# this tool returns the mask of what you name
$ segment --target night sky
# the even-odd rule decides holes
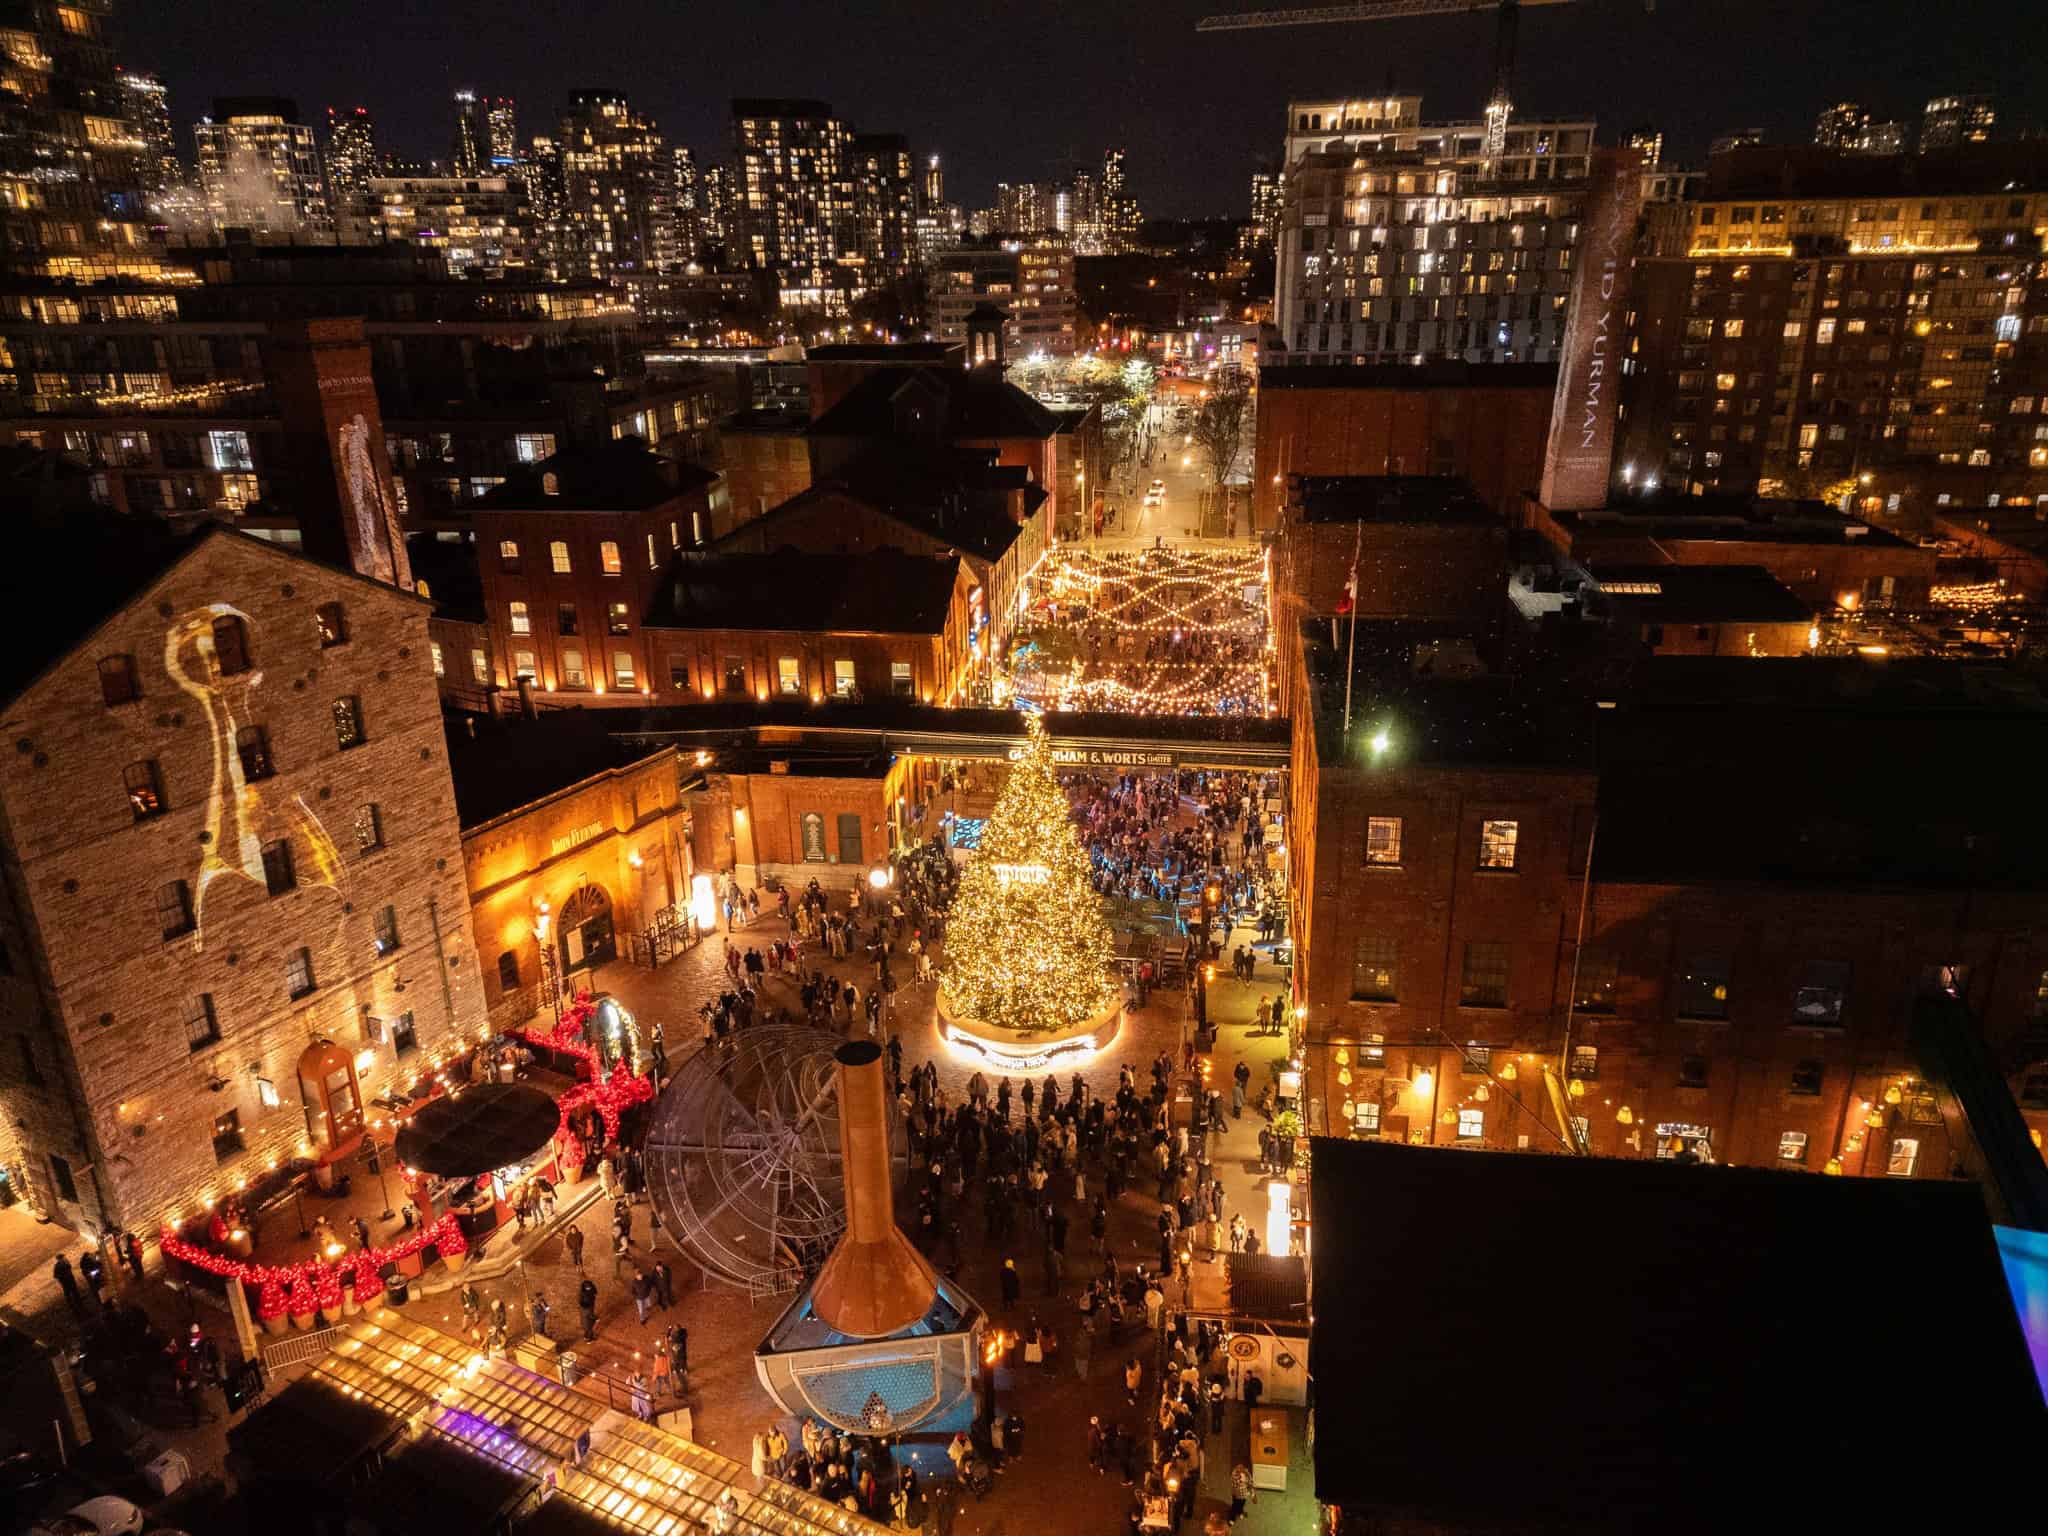
[[[331,104],[370,106],[383,144],[426,158],[448,155],[454,88],[517,98],[521,141],[548,130],[570,87],[617,87],[704,161],[729,157],[729,99],[735,95],[822,96],[859,131],[896,131],[945,156],[949,201],[985,205],[995,180],[1033,180],[1097,160],[1104,144],[1124,145],[1132,188],[1148,215],[1243,215],[1250,171],[1277,158],[1284,105],[1291,95],[1421,91],[1426,118],[1476,116],[1488,86],[1491,16],[1196,35],[1194,19],[1219,10],[1272,8],[1197,0],[738,0],[584,0],[542,7],[506,0],[415,0],[309,4],[302,0],[119,0],[114,21],[119,60],[165,77],[184,155],[191,157],[190,125],[218,94],[290,94],[312,122]],[[1847,96],[1885,115],[1913,119],[1932,93],[1987,90],[1997,98],[2002,129],[2044,126],[2038,86],[2048,47],[2048,5],[2041,0],[1662,0],[1646,15],[1639,0],[1585,0],[1523,11],[1517,108],[1526,114],[1597,114],[1608,142],[1643,123],[1660,126],[1679,155],[1697,164],[1713,134],[1750,125],[1803,141],[1820,106]]]

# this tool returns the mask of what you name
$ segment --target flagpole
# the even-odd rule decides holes
[[[1358,591],[1357,575],[1359,558],[1362,548],[1362,521],[1355,536],[1354,553],[1348,584],[1350,603],[1350,627],[1348,648],[1343,731],[1348,751],[1348,740],[1351,723],[1355,652]]]

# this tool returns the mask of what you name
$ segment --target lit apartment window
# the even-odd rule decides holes
[[[1365,861],[1371,866],[1397,866],[1401,863],[1402,819],[1398,817],[1368,817]]]
[[[555,448],[555,440],[553,434],[523,433],[514,436],[515,459],[522,463],[537,463],[553,455]]]
[[[359,854],[368,854],[383,847],[384,839],[381,824],[381,812],[378,805],[371,803],[360,807],[354,817],[354,832]]]
[[[618,542],[606,539],[600,543],[601,570],[607,575],[618,575],[622,573],[622,562]]]
[[[348,637],[343,605],[337,602],[321,604],[315,612],[317,634],[321,648],[331,648],[345,643]]]
[[[1598,1048],[1591,1046],[1576,1046],[1571,1049],[1567,1070],[1568,1078],[1590,1081],[1598,1079]]]
[[[608,631],[614,635],[622,635],[630,633],[631,627],[630,612],[627,604],[623,602],[614,602],[608,605]]]
[[[510,632],[516,635],[527,635],[531,633],[531,621],[527,603],[515,600],[509,603],[509,622]]]
[[[445,657],[443,647],[439,641],[430,641],[430,650],[433,674],[437,678],[445,677],[446,673]]]
[[[1457,1113],[1457,1135],[1459,1140],[1474,1140],[1483,1139],[1485,1132],[1484,1128],[1485,1112],[1480,1109],[1461,1109]]]
[[[1484,820],[1482,826],[1479,868],[1483,870],[1513,871],[1516,867],[1518,836],[1518,822],[1510,820]]]
[[[569,549],[566,541],[551,541],[549,546],[551,569],[555,574],[569,574],[573,571]]]
[[[207,433],[208,467],[216,472],[252,472],[255,468],[248,433],[240,430],[214,430]]]
[[[1892,1141],[1887,1158],[1887,1175],[1894,1177],[1913,1177],[1916,1169],[1920,1142],[1913,1138],[1897,1138]]]
[[[473,648],[471,652],[472,673],[475,683],[488,685],[490,681],[489,661],[486,651],[480,648]]]
[[[131,805],[134,819],[139,822],[158,816],[165,810],[159,782],[157,764],[153,761],[140,761],[129,765],[123,771],[124,786]]]
[[[1375,936],[1360,937],[1355,943],[1351,995],[1354,1000],[1374,1002],[1393,1002],[1397,1000],[1398,948],[1394,939]]]
[[[515,681],[537,681],[537,665],[535,652],[528,650],[514,651],[513,662],[513,672]]]
[[[394,906],[387,905],[378,912],[374,927],[374,944],[378,956],[387,956],[401,946]]]
[[[786,656],[777,659],[777,684],[779,692],[786,695],[799,695],[802,690],[802,683],[799,658]]]
[[[1796,1131],[1786,1131],[1781,1133],[1778,1149],[1778,1159],[1790,1163],[1804,1164],[1807,1157],[1809,1137],[1807,1133]]]
[[[906,661],[891,661],[891,690],[894,695],[909,696],[914,693],[914,683],[911,663]]]
[[[630,652],[616,651],[613,654],[613,672],[615,685],[621,689],[630,689],[636,686],[636,680],[634,660]]]
[[[236,739],[238,758],[245,783],[257,782],[271,777],[275,770],[267,739],[267,730],[262,725],[249,725],[238,729]]]
[[[331,710],[338,750],[348,750],[360,745],[365,740],[359,699],[353,696],[343,696],[332,701]]]
[[[584,653],[577,649],[565,649],[562,653],[562,686],[569,688],[583,688],[589,686]]]
[[[841,697],[850,697],[856,690],[856,678],[854,662],[847,658],[838,658],[833,661],[834,693]]]
[[[501,569],[508,574],[517,574],[520,570],[520,549],[517,542],[510,540],[502,540],[499,545]]]

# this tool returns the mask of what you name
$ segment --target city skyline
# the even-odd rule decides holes
[[[580,28],[490,26],[484,7],[458,0],[402,16],[379,46],[337,50],[306,15],[279,7],[252,26],[247,7],[200,0],[174,11],[125,10],[114,18],[121,62],[164,77],[181,155],[191,158],[191,128],[218,95],[279,94],[297,97],[309,118],[329,106],[369,105],[384,143],[412,154],[446,156],[460,88],[518,100],[521,138],[548,130],[573,89],[622,90],[672,145],[689,145],[706,164],[730,158],[730,100],[747,95],[821,96],[865,131],[902,132],[918,151],[944,154],[952,200],[983,207],[997,184],[1097,162],[1105,144],[1127,148],[1131,182],[1148,212],[1171,217],[1241,216],[1247,175],[1277,158],[1281,113],[1289,97],[1384,88],[1422,94],[1429,119],[1476,117],[1485,93],[1492,23],[1481,15],[1349,27],[1196,34],[1195,20],[1220,8],[1210,0],[1174,0],[1144,19],[1098,11],[1069,15],[1042,1],[982,10],[897,4],[851,17],[808,0],[770,0],[740,16],[661,17],[641,0],[592,0]],[[2027,88],[2028,62],[2048,44],[2048,15],[2012,0],[1966,0],[1935,10],[1898,0],[1820,0],[1788,10],[1767,0],[1669,0],[1647,15],[1635,0],[1592,0],[1531,14],[1522,27],[1516,110],[1530,116],[1597,115],[1604,143],[1651,123],[1665,134],[1669,157],[1697,165],[1715,135],[1756,126],[1776,141],[1804,142],[1820,109],[1845,97],[1910,121],[1931,94],[1984,91],[2001,102],[2001,135],[2040,131]],[[610,40],[670,26],[688,47],[681,65],[658,63],[664,49],[618,50]],[[1881,56],[1840,47],[1848,26],[1894,40]],[[239,47],[226,54],[209,41],[232,25]],[[932,80],[977,82],[971,91],[933,92]]]

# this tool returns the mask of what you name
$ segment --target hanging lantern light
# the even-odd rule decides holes
[[[1510,1059],[1503,1064],[1498,1075],[1504,1081],[1515,1081],[1519,1075],[1515,1062]]]
[[[1453,1109],[1445,1109],[1440,1115],[1440,1122],[1445,1125],[1455,1125],[1458,1121],[1457,1111]]]
[[[1885,1123],[1885,1118],[1882,1110],[1873,1105],[1866,1115],[1864,1124],[1869,1128],[1874,1129],[1882,1128]]]
[[[1347,1097],[1342,1102],[1340,1112],[1343,1119],[1348,1123],[1355,1119],[1355,1102]]]
[[[1490,1100],[1490,1086],[1483,1082],[1474,1089],[1473,1097],[1476,1101],[1483,1102]]]
[[[1903,1095],[1900,1086],[1896,1083],[1888,1085],[1884,1095],[1884,1101],[1887,1105],[1898,1106],[1902,1101]]]
[[[1337,1075],[1340,1085],[1349,1086],[1353,1080],[1353,1075],[1349,1067],[1341,1067]]]
[[[1351,1059],[1349,1048],[1338,1047],[1334,1053],[1334,1059],[1341,1066],[1350,1064]]]
[[[1843,1170],[1842,1160],[1838,1157],[1830,1157],[1826,1163],[1823,1170],[1824,1174],[1831,1176],[1840,1176]]]
[[[1569,1096],[1575,1099],[1584,1097],[1586,1089],[1583,1080],[1574,1078],[1569,1083]]]
[[[2033,1145],[2038,1149],[2043,1146],[2043,1134],[2041,1130],[2037,1128],[2030,1131],[2030,1139]]]
[[[1633,1124],[1634,1118],[1633,1111],[1629,1105],[1624,1104],[1617,1109],[1616,1118],[1617,1122],[1623,1125]]]

